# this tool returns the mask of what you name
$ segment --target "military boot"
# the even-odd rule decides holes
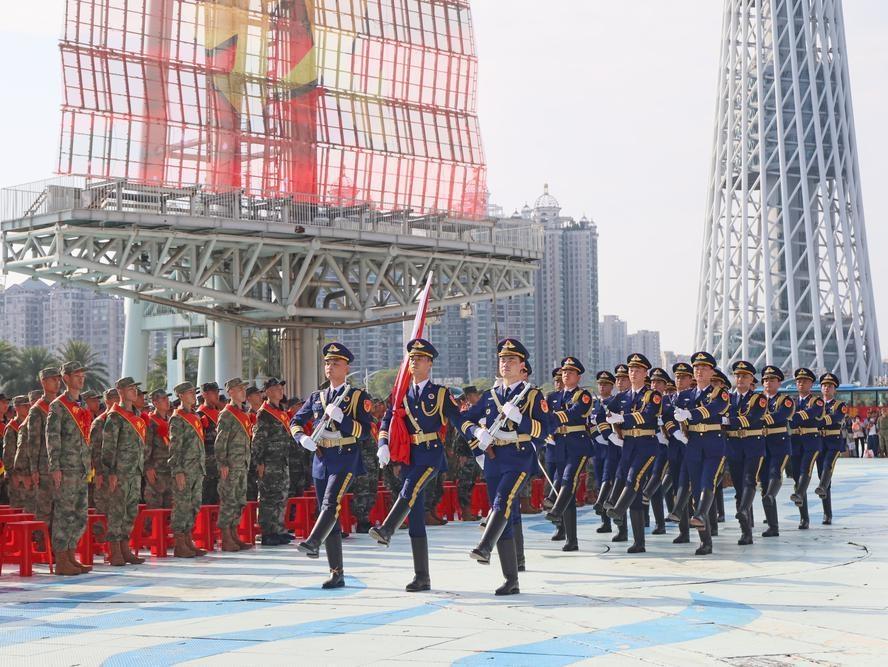
[[[297,545],[297,549],[312,559],[319,559],[319,550],[322,543],[333,533],[339,534],[341,539],[341,532],[338,528],[337,523],[337,516],[335,508],[329,507],[322,510],[317,519],[309,536]]]
[[[604,504],[608,498],[613,486],[613,481],[609,480],[604,482],[603,482],[599,491],[598,496],[593,508],[597,514],[604,516]]]
[[[515,543],[513,539],[505,539],[497,541],[496,545],[502,572],[505,578],[505,582],[495,591],[495,595],[500,596],[517,594],[520,593],[518,578],[518,570],[517,557]]]
[[[120,547],[121,553],[125,561],[129,564],[134,564],[139,565],[144,563],[145,559],[137,556],[131,551],[128,540],[120,540]]]
[[[566,541],[562,547],[562,551],[567,552],[578,551],[577,520],[577,509],[575,504],[571,503],[566,509],[562,515],[562,519],[565,531]]]
[[[109,544],[109,563],[113,566],[118,567],[126,565],[126,561],[122,553],[120,545],[120,541],[111,541]]]
[[[497,510],[492,510],[487,518],[487,524],[481,540],[478,546],[470,552],[470,557],[482,564],[489,564],[492,550],[507,526],[510,518],[506,517],[504,512]],[[514,541],[510,540],[512,547],[514,554]]]
[[[342,535],[340,530],[332,530],[325,540],[324,544],[330,570],[330,576],[322,585],[322,589],[332,589],[345,587],[342,546]]]
[[[633,544],[627,549],[627,553],[646,553],[645,542],[645,535],[643,514],[643,510],[632,509],[629,513],[633,536]]]
[[[399,495],[396,500],[392,508],[381,525],[370,529],[368,534],[380,544],[388,547],[392,537],[399,527],[407,517],[411,510],[409,501]]]
[[[428,542],[427,537],[411,537],[411,545],[415,574],[414,579],[404,588],[408,592],[418,592],[430,590],[429,555],[428,557]]]
[[[235,552],[240,551],[240,548],[232,536],[231,528],[225,527],[220,529],[221,537],[221,548],[223,552]]]

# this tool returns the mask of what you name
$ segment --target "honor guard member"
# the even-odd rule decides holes
[[[172,480],[169,465],[170,448],[169,421],[171,412],[170,395],[165,389],[157,388],[149,393],[153,408],[148,417],[144,465],[145,469],[145,477],[144,498],[148,509],[166,509],[172,507]]]
[[[764,429],[766,454],[762,477],[762,503],[768,527],[762,534],[763,537],[779,536],[778,513],[776,499],[782,486],[785,466],[790,459],[791,449],[788,424],[795,409],[795,402],[791,397],[779,394],[780,387],[785,378],[783,373],[778,367],[767,365],[762,372],[763,393],[768,402],[767,412],[764,416]]]
[[[689,543],[689,519],[690,477],[684,463],[684,459],[688,437],[684,426],[674,418],[674,409],[679,408],[687,408],[694,397],[693,372],[691,365],[685,362],[676,362],[672,367],[677,391],[670,401],[664,401],[663,417],[664,429],[669,440],[668,469],[664,486],[672,486],[672,509],[666,519],[679,523],[679,535],[673,540],[674,544]]]
[[[25,475],[16,472],[14,467],[18,444],[19,433],[27,417],[30,404],[26,395],[18,395],[13,398],[13,405],[15,412],[15,416],[6,426],[3,436],[3,461],[6,473],[9,478],[9,499],[11,507],[24,507],[26,499]]]
[[[737,545],[749,545],[753,543],[752,530],[752,505],[756,492],[765,455],[764,418],[769,404],[763,393],[754,390],[756,369],[749,361],[739,360],[732,365],[736,388],[730,397],[730,405],[726,427],[726,459],[735,491],[736,516],[741,528],[741,536]]]
[[[649,375],[652,389],[661,393],[662,400],[656,437],[658,442],[657,455],[653,465],[650,470],[647,481],[642,492],[644,502],[649,503],[655,519],[655,526],[651,533],[653,535],[661,535],[666,533],[664,508],[664,491],[662,487],[663,476],[668,464],[668,454],[669,440],[666,435],[663,426],[663,412],[669,400],[666,394],[667,388],[672,381],[665,369],[657,367],[652,369]]]
[[[85,382],[86,368],[77,361],[64,363],[61,369],[66,391],[51,403],[46,423],[46,446],[49,472],[55,489],[55,497],[53,506],[52,545],[56,560],[55,574],[72,577],[88,572],[93,568],[81,564],[76,560],[74,552],[87,524],[88,504],[88,487],[87,478],[90,471],[89,434],[91,415],[80,399],[80,394]]]
[[[594,409],[592,396],[590,392],[579,386],[585,367],[576,357],[568,356],[561,360],[561,379],[564,387],[555,405],[549,405],[552,417],[550,421],[555,430],[553,436],[556,444],[564,442],[565,460],[561,476],[560,486],[555,503],[545,517],[551,521],[562,521],[564,526],[566,541],[561,550],[569,552],[578,550],[576,494],[580,476],[585,469],[588,458],[592,456],[592,444],[587,428],[587,423]]]
[[[225,381],[225,389],[230,402],[221,410],[219,417],[214,450],[219,472],[218,493],[220,500],[218,523],[222,541],[222,550],[230,552],[250,549],[253,546],[239,539],[238,530],[242,513],[247,501],[246,490],[251,457],[252,425],[248,413],[243,410],[248,384],[238,377]]]
[[[790,498],[800,510],[800,518],[799,529],[808,529],[809,523],[807,491],[821,447],[821,439],[820,430],[824,421],[825,404],[822,398],[813,394],[811,390],[816,378],[812,371],[806,368],[798,368],[794,374],[799,394],[797,409],[791,420],[792,433],[791,437],[792,449],[792,471],[795,482],[795,489]]]
[[[112,566],[122,566],[126,564],[142,564],[145,560],[134,555],[130,549],[129,540],[137,514],[140,499],[147,428],[144,420],[135,413],[133,404],[140,392],[138,383],[131,377],[125,377],[118,380],[115,385],[122,400],[110,410],[103,427],[101,462],[108,486],[108,521],[109,561]]]
[[[598,487],[596,500],[593,507],[602,520],[602,525],[596,529],[596,533],[602,534],[612,532],[611,521],[599,503],[603,504],[602,495],[608,493],[613,479],[607,479],[607,488],[605,471],[610,444],[608,437],[612,430],[611,425],[606,422],[606,406],[613,396],[616,382],[615,376],[611,372],[604,370],[598,372],[596,376],[598,396],[594,401],[594,411],[590,419],[590,423],[592,427],[593,447],[595,454],[595,476]]]
[[[716,367],[715,358],[707,352],[702,351],[694,354],[691,361],[697,386],[687,407],[674,409],[674,419],[687,424],[689,441],[686,450],[684,463],[689,475],[692,493],[696,504],[696,511],[690,522],[691,526],[697,528],[701,539],[701,544],[695,555],[707,555],[712,553],[711,530],[709,512],[715,497],[715,489],[724,467],[724,437],[722,433],[722,417],[728,410],[729,396],[727,391],[713,386],[712,380]]]
[[[484,455],[482,459],[491,509],[480,544],[470,552],[470,557],[482,564],[489,564],[491,552],[496,544],[505,583],[495,591],[497,595],[519,594],[517,553],[513,535],[513,501],[520,493],[522,486],[538,466],[532,440],[546,439],[548,432],[548,407],[541,392],[521,380],[521,374],[529,355],[523,344],[515,339],[504,339],[497,344],[499,374],[502,379],[502,386],[485,391],[478,403],[466,413],[470,424],[466,431],[472,438],[471,445],[474,452]]]
[[[631,459],[626,466],[626,473],[619,498],[607,514],[618,523],[625,522],[625,514],[629,511],[634,543],[628,548],[627,553],[645,553],[644,512],[641,492],[645,479],[658,455],[658,444],[657,435],[662,404],[662,393],[653,389],[647,389],[645,383],[651,363],[643,354],[633,353],[628,356],[627,363],[631,385],[620,412],[611,411],[605,420],[612,425],[621,427],[624,443],[623,454],[625,458],[631,451]]]
[[[290,433],[291,419],[282,402],[285,382],[275,378],[269,378],[265,384],[266,400],[257,414],[256,423],[253,428],[252,456],[256,463],[259,500],[258,518],[261,530],[263,546],[277,546],[287,544],[293,539],[285,530],[284,519],[285,507],[290,484],[289,469],[289,450],[294,444]]]
[[[823,524],[828,525],[832,524],[831,483],[836,463],[841,453],[846,449],[842,433],[842,427],[847,426],[848,416],[848,407],[844,402],[836,399],[836,390],[839,384],[838,377],[832,373],[824,373],[819,379],[825,404],[823,425],[821,433],[822,441],[822,450],[817,462],[819,477],[819,484],[814,492],[822,499],[823,507]]]
[[[171,516],[171,527],[174,537],[174,557],[190,558],[206,555],[205,551],[197,548],[192,541],[192,533],[196,517],[202,503],[205,472],[205,437],[201,417],[195,412],[196,398],[196,389],[191,382],[182,382],[174,387],[173,391],[181,403],[170,418],[170,450],[169,465],[173,480],[173,504]]]
[[[320,546],[324,544],[330,569],[330,578],[321,585],[326,589],[343,587],[345,583],[343,570],[342,535],[337,524],[342,500],[355,476],[365,474],[359,442],[370,431],[372,402],[368,394],[361,389],[350,387],[346,381],[354,356],[343,344],[335,342],[325,345],[323,349],[325,378],[329,381],[329,388],[313,392],[290,422],[291,435],[307,450],[314,452],[312,469],[319,512],[318,517],[308,538],[298,544],[298,549],[310,558],[318,558]],[[306,436],[304,428],[312,420],[314,424],[313,437]]]
[[[102,447],[102,439],[104,424],[110,411],[119,401],[119,394],[116,388],[109,388],[104,393],[105,410],[93,421],[90,430],[90,439],[91,461],[94,488],[93,497],[95,507],[98,513],[107,515],[108,507],[108,489],[106,477],[104,473],[101,461]]]
[[[712,536],[718,536],[718,528],[717,524],[725,521],[725,510],[723,482],[725,475],[725,469],[724,467],[722,473],[716,485],[715,500],[710,510],[712,521],[711,523],[712,527],[711,532]],[[732,384],[726,374],[720,369],[716,368],[716,371],[712,381],[713,387],[724,389],[730,392],[732,389]],[[726,416],[722,416],[723,432],[724,434],[726,422]]]
[[[380,526],[369,530],[369,534],[380,544],[388,546],[393,536],[405,519],[409,517],[409,532],[414,563],[415,577],[405,588],[409,592],[430,590],[430,579],[428,559],[428,545],[425,522],[425,489],[447,465],[441,433],[449,422],[463,435],[467,427],[465,413],[461,413],[448,388],[433,383],[429,378],[438,352],[429,341],[418,337],[407,344],[408,366],[412,380],[403,401],[403,414],[393,406],[388,409],[381,422],[378,445],[378,458],[381,466],[387,466],[391,459],[388,434],[394,419],[403,419],[411,440],[409,464],[401,466],[402,486],[392,508]]]
[[[201,385],[201,405],[197,408],[197,412],[201,419],[204,431],[206,464],[206,475],[204,479],[203,498],[203,504],[219,504],[218,491],[218,468],[215,458],[214,450],[216,433],[220,411],[222,407],[219,387],[216,382],[209,382]]]
[[[623,402],[627,400],[628,392],[631,386],[629,379],[628,365],[618,364],[614,371],[616,393],[599,409],[599,413],[596,417],[596,424],[600,434],[608,442],[602,487],[593,509],[610,523],[610,519],[607,515],[607,510],[613,507],[622,490],[624,476],[619,473],[623,455],[623,440],[620,434],[620,427],[615,427],[606,421],[606,417],[609,412],[623,412]],[[628,540],[626,521],[618,525],[618,533],[612,538],[612,542],[623,542]]]
[[[544,501],[544,507],[549,510],[554,504],[559,489],[564,466],[566,441],[562,439],[557,441],[551,435],[547,440],[544,452],[544,460],[547,473],[553,485],[548,491]],[[554,390],[546,396],[547,403],[550,407],[550,431],[554,431],[557,419],[552,412],[556,404],[560,409],[564,387],[561,374],[561,366],[552,371]],[[557,526],[556,533],[552,538],[553,542],[564,540],[564,532],[563,523],[559,522]]]

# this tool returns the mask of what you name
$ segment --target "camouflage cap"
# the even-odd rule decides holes
[[[249,384],[244,381],[239,377],[236,377],[226,381],[224,386],[226,391],[230,391],[235,388],[245,387]]]
[[[78,361],[71,361],[64,363],[61,367],[61,371],[62,375],[66,375],[76,373],[82,371],[87,371],[86,367]]]
[[[103,395],[105,400],[119,400],[119,391],[115,388],[110,388],[105,391]]]
[[[40,370],[38,376],[40,380],[43,380],[61,376],[59,369],[55,367],[48,367]]]
[[[247,386],[246,395],[249,396],[256,394],[260,394],[262,393],[260,389],[254,385],[252,385],[248,387]]]
[[[17,407],[20,406],[27,406],[30,402],[27,395],[18,395],[13,398],[13,405]]]
[[[168,392],[167,392],[165,388],[157,387],[149,392],[149,397],[153,400],[157,398],[166,396],[168,397],[172,395]]]
[[[81,396],[84,400],[101,398],[101,396],[98,392],[91,390],[87,390],[82,393]]]
[[[130,376],[121,378],[115,383],[115,386],[118,390],[122,390],[131,387],[139,387],[141,383],[137,382]]]
[[[178,384],[173,388],[173,392],[178,396],[180,396],[188,391],[195,390],[194,384],[186,381]]]
[[[38,400],[42,395],[42,390],[33,390],[28,393],[28,400],[30,404]]]

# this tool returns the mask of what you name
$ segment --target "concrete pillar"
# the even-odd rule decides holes
[[[241,338],[241,327],[227,323],[216,321],[214,325],[215,331],[215,379],[221,385],[229,379],[236,377],[242,377],[243,370]]]
[[[216,369],[215,364],[215,348],[207,346],[199,349],[197,381],[198,385],[214,381],[219,381],[215,376]],[[213,338],[215,334],[215,322],[207,320],[207,336]]]
[[[320,363],[321,348],[320,341],[321,330],[314,328],[306,328],[301,330],[300,362],[299,379],[300,396],[304,398],[318,387],[322,374],[322,367]]]
[[[132,377],[138,382],[144,383],[147,379],[148,363],[148,351],[149,335],[143,328],[145,306],[144,302],[136,301],[127,297],[124,301],[125,324],[122,369],[122,377]]]
[[[173,330],[167,330],[166,371],[167,369],[167,391],[172,393],[172,388],[184,380],[179,377],[179,372],[177,360],[174,357],[177,340]]]
[[[281,349],[281,376],[287,383],[288,395],[304,396],[299,381],[299,348],[301,344],[300,330],[294,329],[284,329],[281,333],[280,341]]]

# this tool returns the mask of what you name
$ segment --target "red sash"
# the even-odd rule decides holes
[[[199,414],[207,418],[208,423],[203,425],[206,428],[214,427],[217,425],[219,417],[219,411],[215,409],[207,407],[206,405],[202,405],[195,411]]]
[[[156,428],[158,436],[160,437],[165,445],[169,446],[169,422],[153,413],[149,417],[149,418]]]
[[[176,409],[174,412],[174,416],[179,416],[193,428],[203,444],[204,439],[204,432],[202,423],[200,418],[196,413],[190,412],[186,412],[181,409]]]
[[[48,415],[50,406],[42,396],[33,405],[37,407],[45,414],[43,415]]]
[[[266,400],[260,409],[260,412],[265,411],[277,419],[282,425],[289,433],[289,417],[287,412],[273,407]]]
[[[250,415],[249,415],[238,408],[228,403],[223,409],[222,412],[227,412],[235,417],[244,430],[248,438],[251,439],[251,424]]]
[[[21,424],[16,417],[5,426],[17,433],[20,431]]]
[[[111,408],[110,412],[117,414],[120,416],[135,430],[143,444],[145,444],[147,427],[140,415],[136,415],[129,411],[122,409],[120,403]]]
[[[86,444],[90,443],[91,414],[89,410],[68,399],[67,395],[65,394],[59,397],[60,404],[66,409],[78,427]]]

